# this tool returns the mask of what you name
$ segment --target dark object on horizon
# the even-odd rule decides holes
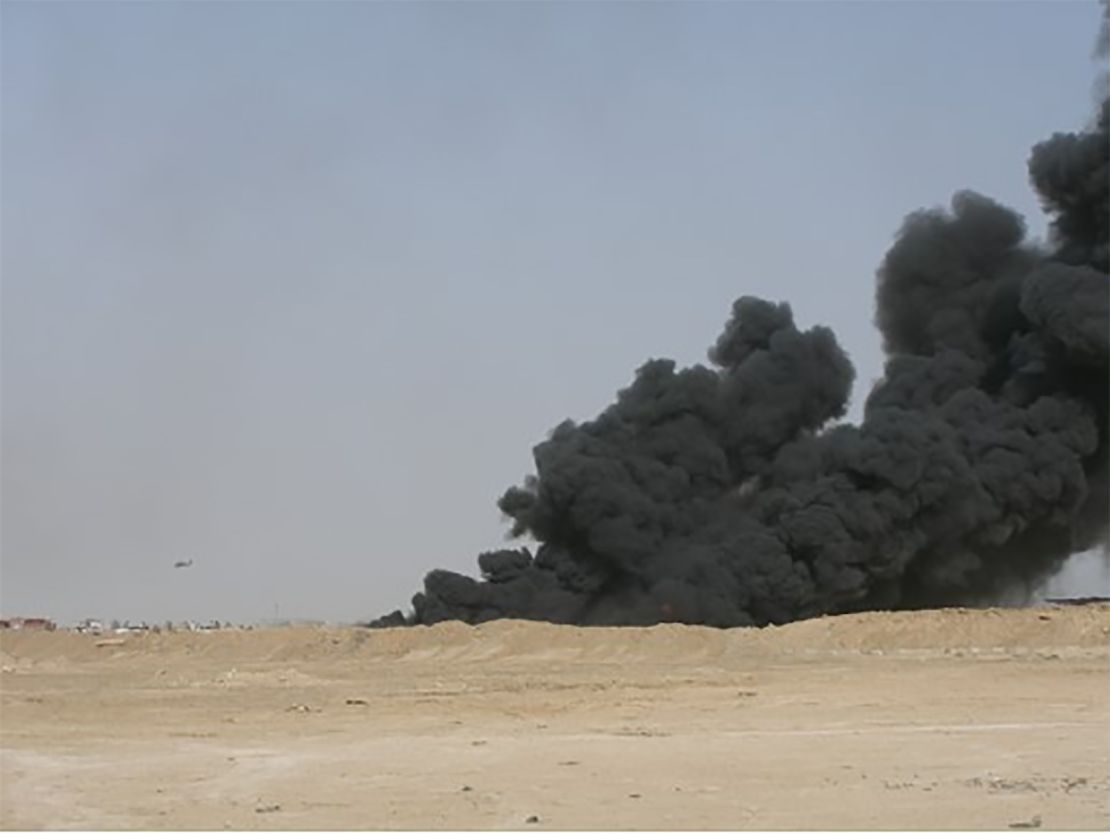
[[[174,569],[187,568],[193,566],[193,559],[188,560],[178,561],[173,564]]]
[[[404,615],[401,611],[395,611],[378,618],[368,623],[359,623],[360,626],[377,627],[396,627],[408,624]]]
[[[596,419],[579,424],[566,420],[534,449],[536,472],[498,501],[515,535],[535,538],[539,549],[500,550],[479,555],[482,581],[444,570],[430,571],[408,617],[396,611],[372,623],[377,627],[515,618],[592,625],[640,625],[669,621],[720,626],[756,625],[859,610],[986,604],[1051,577],[1070,555],[1105,540],[1108,508],[1108,371],[1110,367],[1110,98],[1088,131],[1056,135],[1032,149],[1028,174],[1051,220],[1050,249],[1026,239],[1023,218],[985,196],[965,190],[949,206],[910,214],[878,270],[876,318],[887,356],[884,377],[870,391],[861,425],[833,424],[845,411],[855,371],[830,329],[796,327],[789,305],[742,297],[709,354],[711,365],[678,369],[671,360],[653,359]]]
[[[1110,597],[1096,596],[1087,596],[1089,597],[1065,598],[1046,598],[1044,602],[1054,605],[1064,605],[1073,606],[1102,604],[1110,604]]]

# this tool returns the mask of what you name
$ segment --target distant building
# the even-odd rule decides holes
[[[56,624],[52,621],[46,618],[30,617],[14,617],[16,618],[0,619],[0,629],[23,630],[52,631],[56,629]]]

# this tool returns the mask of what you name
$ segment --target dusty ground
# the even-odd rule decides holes
[[[777,629],[720,631],[676,626],[649,629],[583,630],[513,622],[378,632],[312,629],[150,635],[115,641],[69,634],[3,633],[0,729],[0,824],[5,828],[272,829],[463,828],[1107,828],[1110,824],[1110,606],[1043,610],[874,614],[809,621]]]

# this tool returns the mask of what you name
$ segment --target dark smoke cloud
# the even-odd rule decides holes
[[[1094,57],[1099,58],[1110,56],[1110,0],[1100,0],[1103,10],[1103,18],[1096,41],[1094,52]]]
[[[1018,214],[974,192],[957,193],[949,208],[920,211],[907,218],[878,272],[876,320],[888,355],[883,379],[869,395],[861,425],[828,425],[844,413],[855,372],[830,330],[797,328],[788,305],[741,297],[704,365],[678,370],[670,360],[651,360],[596,420],[562,423],[534,451],[536,474],[504,494],[499,503],[517,535],[532,535],[539,549],[499,550],[478,557],[483,581],[440,570],[429,573],[408,617],[396,611],[376,624],[399,625],[458,619],[473,623],[507,617],[587,624],[643,624],[672,621],[728,626],[766,623],[858,609],[983,603],[1044,580],[1072,553],[1105,537],[1107,526],[1108,359],[1110,334],[1108,100],[1089,131],[1055,136],[1032,149],[1030,178],[1053,222],[1048,249],[1030,244]]]
[[[1095,127],[1089,132],[1078,134],[1058,134],[1034,147],[1029,164],[1030,176],[1047,212],[1054,215],[1053,230],[1058,248],[1057,259],[1072,264],[1087,263],[1104,272],[1108,269],[1108,240],[1110,225],[1110,212],[1106,200],[1107,181],[1110,176],[1110,161],[1107,157],[1107,127],[1110,120],[1110,98],[1102,102]]]

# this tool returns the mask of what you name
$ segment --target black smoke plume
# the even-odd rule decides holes
[[[595,420],[560,424],[534,451],[536,474],[499,499],[516,535],[531,535],[539,548],[487,552],[478,557],[483,581],[439,569],[429,573],[408,617],[397,611],[375,622],[390,625],[518,618],[582,624],[647,624],[670,621],[726,626],[773,623],[856,609],[981,604],[1048,578],[1070,554],[1104,540],[1107,528],[1110,301],[1108,187],[1110,101],[1103,102],[1091,130],[1054,136],[1033,148],[1028,173],[1052,221],[1048,247],[1028,242],[1020,216],[980,194],[959,192],[948,209],[921,210],[907,218],[878,272],[876,319],[887,355],[884,378],[870,393],[861,425],[828,425],[844,413],[854,370],[828,328],[798,329],[788,306],[747,297],[738,300],[705,365],[678,370],[670,360],[650,360]]]

